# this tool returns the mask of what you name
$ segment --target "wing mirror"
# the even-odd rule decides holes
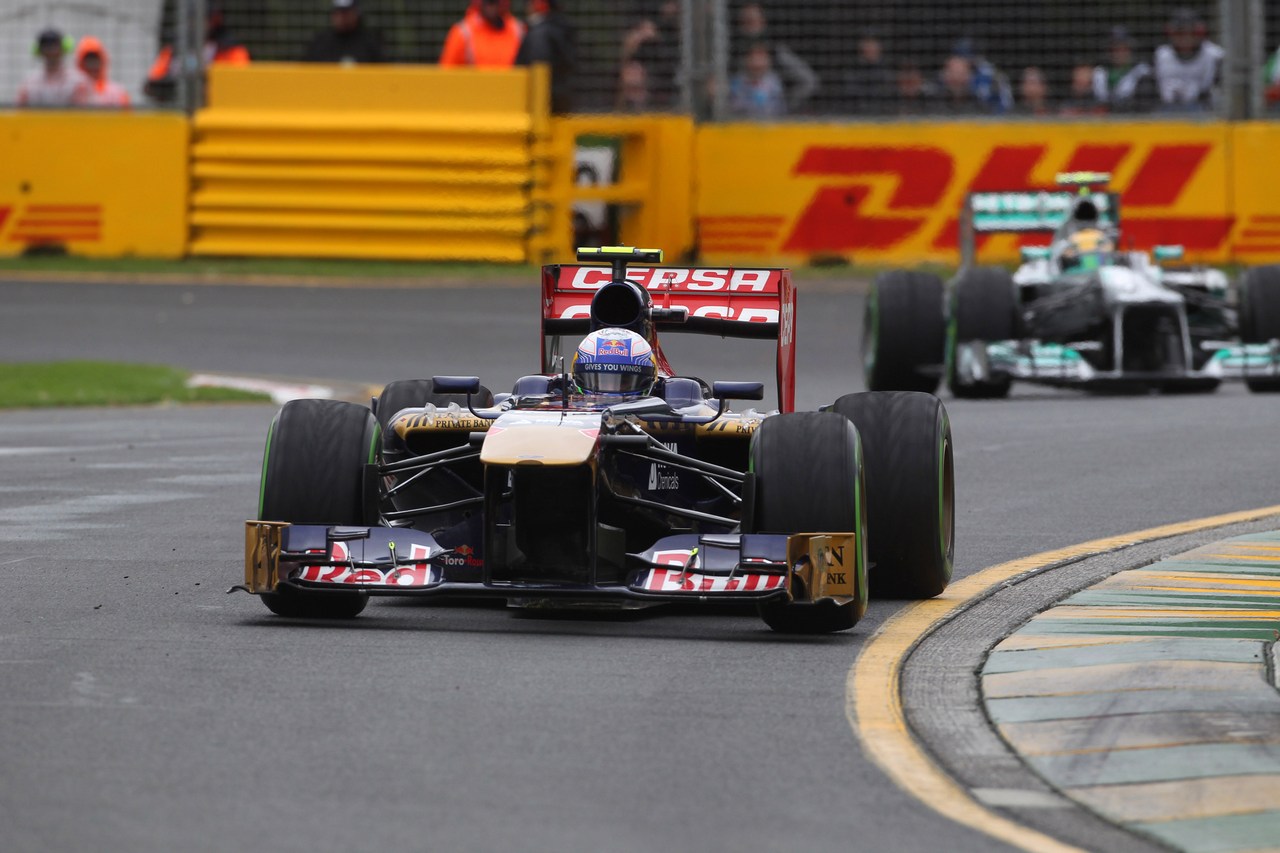
[[[715,381],[712,387],[712,396],[721,400],[762,400],[764,395],[764,386],[762,382],[744,381]]]
[[[432,378],[433,390],[437,393],[454,393],[471,395],[478,394],[480,387],[480,378],[475,376],[435,376]]]
[[[1184,255],[1184,247],[1181,245],[1158,245],[1153,248],[1153,256],[1156,261],[1178,261],[1183,259]]]
[[[1050,259],[1052,249],[1048,246],[1023,246],[1020,250],[1021,258],[1023,262],[1027,262]]]

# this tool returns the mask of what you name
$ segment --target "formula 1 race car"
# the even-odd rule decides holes
[[[1224,379],[1243,379],[1254,392],[1280,391],[1280,266],[1254,268],[1233,289],[1222,271],[1201,268],[1167,269],[1161,264],[1182,259],[1180,246],[1156,246],[1152,254],[1121,250],[1119,195],[1101,191],[1110,176],[1098,173],[1059,175],[1059,184],[1079,187],[1074,191],[972,192],[967,198],[961,222],[962,268],[946,286],[936,275],[896,270],[879,275],[871,288],[864,324],[864,374],[870,389],[935,391],[943,377],[956,398],[1006,397],[1014,380],[1094,390],[1211,391]],[[1049,245],[1022,246],[1022,265],[1012,274],[1002,268],[972,266],[976,243],[981,234],[1051,232]]]
[[[392,381],[370,407],[340,401],[302,400],[287,403],[270,424],[256,521],[247,521],[244,585],[278,615],[307,618],[353,617],[372,595],[498,597],[517,607],[637,607],[672,602],[755,604],[768,626],[787,633],[822,633],[850,629],[865,611],[867,596],[930,597],[944,591],[952,571],[954,507],[952,447],[947,412],[932,394],[848,393],[820,411],[794,412],[795,293],[788,270],[660,268],[661,251],[612,247],[579,251],[580,264],[543,267],[542,372],[519,378],[511,392],[493,395],[474,376]],[[703,380],[675,374],[660,347],[659,330],[773,340],[779,411],[729,411],[730,400],[763,400],[764,383]],[[565,353],[562,337],[588,338]]]

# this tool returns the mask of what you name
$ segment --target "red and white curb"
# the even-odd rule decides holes
[[[298,399],[332,399],[336,396],[333,387],[312,384],[276,381],[258,378],[209,374],[194,374],[187,380],[188,387],[217,387],[268,394],[277,405]]]

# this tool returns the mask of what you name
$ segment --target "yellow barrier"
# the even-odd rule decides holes
[[[1242,254],[1248,243],[1241,224],[1261,216],[1274,232],[1268,251],[1249,252],[1249,260],[1280,258],[1280,221],[1276,215],[1268,150],[1275,151],[1280,131],[1269,126],[1179,122],[970,123],[859,125],[726,125],[700,128],[696,141],[697,217],[700,251],[708,262],[772,261],[798,263],[834,258],[876,265],[956,261],[957,215],[966,191],[1052,186],[1055,173],[1065,170],[1110,171],[1122,198],[1125,238],[1140,248],[1161,242],[1184,244],[1191,260],[1222,261]],[[989,238],[980,248],[980,260],[1013,260],[1019,242],[1009,235]],[[1240,160],[1231,139],[1246,143],[1248,165]]]
[[[16,256],[36,247],[58,247],[74,254],[97,257],[124,256],[179,257],[186,247],[187,153],[188,125],[185,117],[172,115],[90,112],[33,112],[0,112],[0,256]]]
[[[199,255],[279,255],[436,260],[526,262],[537,203],[535,149],[544,148],[550,133],[545,69],[463,70],[427,66],[353,67],[261,63],[245,67],[214,66],[210,71],[209,106],[194,118],[190,252]]]
[[[548,165],[546,191],[549,197],[548,214],[537,249],[545,261],[573,259],[572,206],[577,201],[597,201],[621,207],[619,240],[627,245],[661,246],[672,260],[690,255],[694,249],[693,232],[694,176],[693,168],[694,125],[689,117],[658,115],[618,116],[577,115],[553,119],[552,144],[542,158]],[[620,170],[617,183],[577,187],[574,177],[575,149],[583,137],[615,139],[619,144]]]

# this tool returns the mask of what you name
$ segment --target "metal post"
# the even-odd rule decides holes
[[[710,76],[713,83],[711,109],[711,117],[715,120],[723,120],[728,114],[728,89],[731,72],[730,65],[730,16],[728,0],[712,0],[711,23],[712,55],[711,59]]]
[[[1262,66],[1264,27],[1262,0],[1219,0],[1219,16],[1222,45],[1225,53],[1222,70],[1223,101],[1222,106],[1223,117],[1232,120],[1240,120],[1259,115],[1261,111],[1262,95],[1259,73]]]
[[[681,112],[688,114],[692,113],[694,101],[692,93],[697,74],[695,55],[695,34],[694,7],[697,0],[682,0],[680,11],[681,16],[679,90],[679,105]]]
[[[178,109],[189,113],[188,78],[186,71],[189,63],[191,16],[191,8],[189,0],[179,0],[176,4],[176,17],[169,73],[174,77],[174,102]]]

